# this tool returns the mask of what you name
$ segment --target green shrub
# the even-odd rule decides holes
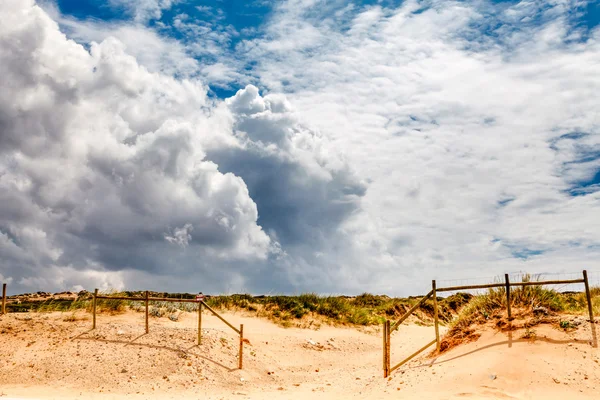
[[[356,306],[363,307],[367,307],[371,308],[380,306],[385,303],[385,300],[379,296],[376,296],[372,294],[367,293],[363,293],[355,298],[354,303]]]
[[[560,320],[559,326],[563,329],[567,330],[576,327],[569,321],[562,320],[561,322]]]
[[[346,304],[340,299],[333,297],[329,296],[323,300],[317,309],[317,313],[324,316],[328,317],[332,319],[339,319],[343,314],[346,310]]]
[[[376,323],[380,320],[373,318],[370,312],[365,309],[359,308],[361,309],[354,309],[348,317],[348,322],[355,325],[362,325],[364,326]]]

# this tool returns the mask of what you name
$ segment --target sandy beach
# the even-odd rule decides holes
[[[385,399],[389,398],[430,399],[593,399],[600,381],[599,352],[590,345],[591,333],[588,323],[568,334],[546,324],[535,327],[533,338],[525,339],[522,329],[508,333],[485,329],[480,339],[433,358],[427,352],[395,371],[389,379],[382,378],[382,339],[378,328],[356,328],[324,326],[317,330],[281,327],[269,321],[237,313],[225,314],[236,325],[243,323],[246,338],[243,370],[237,370],[238,336],[215,317],[207,314],[203,318],[203,344],[196,347],[196,314],[184,313],[176,323],[166,318],[150,319],[150,333],[145,336],[143,314],[131,311],[117,316],[101,315],[98,319],[98,329],[92,332],[90,315],[81,311],[75,313],[16,313],[0,317],[2,356],[0,363],[0,396],[5,398],[72,399],[173,399],[178,398],[239,399]],[[433,327],[410,324],[402,327],[392,335],[392,365],[433,338]]]

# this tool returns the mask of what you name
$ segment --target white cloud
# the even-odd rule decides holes
[[[284,239],[293,247],[299,236],[334,230],[348,212],[356,209],[362,188],[342,160],[327,153],[325,140],[302,124],[282,95],[259,96],[258,90],[250,85],[227,103],[208,99],[206,86],[194,78],[180,79],[141,66],[121,41],[113,37],[90,43],[89,50],[64,36],[45,11],[29,2],[15,1],[0,4],[0,111],[0,217],[0,249],[2,274],[12,277],[20,288],[67,289],[77,286],[122,288],[143,283],[152,288],[189,290],[199,279],[213,291],[236,289],[257,290],[257,284],[290,286],[289,277],[281,273],[282,283],[264,278],[273,260],[288,257]],[[270,206],[259,211],[252,196],[271,195]],[[294,215],[269,216],[269,212],[288,207]],[[271,180],[262,179],[267,175],[263,167],[268,167]],[[263,187],[251,195],[258,181]],[[260,104],[256,110],[247,104]],[[298,226],[285,226],[285,220]],[[270,236],[262,230],[267,225]]]
[[[7,286],[11,284],[13,280],[12,277],[2,275],[1,273],[0,276],[0,282],[7,284]]]
[[[188,246],[190,241],[192,240],[191,232],[193,231],[193,226],[188,223],[182,227],[173,229],[172,234],[165,234],[165,239],[170,243],[178,245],[184,248]],[[222,224],[222,220],[218,221]]]
[[[137,62],[152,72],[160,72],[167,75],[173,75],[185,78],[195,77],[200,78],[214,86],[226,86],[233,82],[243,84],[248,82],[248,77],[239,72],[240,65],[227,48],[228,44],[237,32],[229,26],[220,29],[218,16],[213,22],[191,18],[184,14],[175,15],[170,25],[158,20],[151,28],[146,24],[148,19],[161,17],[151,17],[153,5],[173,6],[177,1],[158,2],[154,0],[138,2],[131,2],[127,0],[113,0],[114,5],[124,6],[139,18],[128,20],[105,21],[92,18],[82,19],[62,14],[55,3],[48,0],[40,2],[40,6],[59,24],[61,29],[69,38],[87,46],[93,42],[100,43],[109,38],[115,38],[124,45],[126,53],[135,57]],[[175,32],[186,39],[181,41],[170,38],[169,34]],[[202,62],[197,60],[203,58]]]
[[[150,20],[157,20],[161,18],[163,10],[169,10],[174,5],[182,1],[180,0],[109,0],[109,4],[115,7],[122,8],[132,16],[136,22],[147,22]]]
[[[600,74],[595,66],[600,61],[599,30],[592,31],[588,40],[570,24],[568,13],[578,4],[566,2],[524,7],[525,3],[509,6],[480,2],[430,2],[428,10],[410,0],[396,9],[366,8],[351,20],[334,21],[290,1],[276,11],[264,37],[243,44],[258,65],[254,70],[269,93],[284,92],[302,117],[326,135],[337,149],[345,153],[361,178],[371,181],[360,212],[341,228],[346,239],[319,258],[321,269],[299,272],[337,276],[337,287],[406,293],[413,282],[438,277],[492,275],[516,269],[546,270],[581,269],[597,260],[600,210],[600,191],[573,198],[568,192],[574,183],[591,179],[600,167],[597,109]],[[526,259],[516,258],[517,249],[543,251]],[[538,13],[538,23],[520,24],[519,19]],[[481,29],[499,23],[496,34],[484,36]],[[558,138],[570,132],[586,132],[585,138]],[[578,163],[586,153],[591,161]]]
[[[92,291],[96,288],[102,291],[119,290],[127,289],[124,278],[124,274],[121,272],[106,271],[94,269],[79,270],[71,267],[50,266],[38,270],[36,275],[23,277],[19,280],[18,284],[25,290],[34,291],[43,290],[78,291],[85,290]]]
[[[374,6],[359,9],[339,2],[289,1],[278,5],[257,39],[242,42],[233,54],[227,49],[237,31],[177,15],[176,26],[151,29],[141,24],[172,5],[168,2],[140,2],[138,22],[115,24],[74,20],[46,8],[73,39],[89,45],[89,51],[65,38],[41,9],[13,0],[0,4],[0,75],[8,78],[0,82],[0,251],[4,261],[1,273],[24,285],[93,286],[97,283],[173,287],[181,291],[200,280],[215,290],[415,293],[426,289],[429,278],[477,277],[518,270],[531,272],[577,270],[594,265],[600,246],[600,190],[590,183],[600,167],[598,108],[600,32],[573,27],[571,20],[577,1],[494,4],[486,2],[405,2],[397,8]],[[254,82],[223,103],[206,98],[206,84],[228,85],[232,82]],[[189,42],[183,43],[159,35],[176,28]],[[253,64],[250,77],[240,67]]]
[[[70,38],[80,43],[88,45],[93,42],[100,43],[110,37],[118,39],[123,45],[127,54],[134,56],[137,62],[147,68],[152,72],[161,72],[168,75],[177,75],[189,77],[199,74],[201,70],[201,65],[188,52],[185,45],[175,40],[162,36],[155,30],[140,24],[133,24],[129,22],[107,22],[99,20],[79,20],[70,16],[63,15],[50,3],[46,3],[42,6],[60,25],[62,30],[66,32]]]
[[[150,254],[168,246],[163,233],[172,226],[184,226],[187,232],[194,230],[194,236],[183,237],[174,231],[180,243],[193,247],[196,255],[215,255],[224,260],[265,259],[271,242],[257,223],[257,210],[241,178],[219,172],[215,164],[205,159],[205,149],[224,145],[232,139],[227,117],[207,100],[205,87],[194,80],[178,80],[148,71],[125,53],[124,46],[115,39],[108,39],[100,44],[92,43],[90,51],[65,38],[42,10],[22,2],[8,2],[1,6],[0,52],[2,80],[0,94],[0,193],[12,206],[3,209],[0,228],[4,256],[13,258],[6,267],[11,275],[20,274],[22,285],[32,285],[36,278],[28,275],[49,264],[60,264],[79,269],[89,268],[89,260],[108,269],[159,268],[160,256],[153,260]],[[222,226],[225,217],[236,229]]]

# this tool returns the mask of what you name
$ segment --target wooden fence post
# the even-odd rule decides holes
[[[390,349],[391,343],[391,327],[390,322],[388,319],[386,322],[386,375],[389,376],[390,374],[390,365],[391,353]]]
[[[387,319],[383,324],[382,332],[383,340],[382,352],[383,358],[383,374],[384,378],[387,378],[387,362],[386,358],[387,350]]]
[[[6,313],[6,292],[7,284],[5,283],[3,283],[2,296],[2,314],[5,315]]]
[[[434,322],[435,326],[436,344],[436,349],[439,353],[441,346],[439,332],[438,306],[437,300],[436,287],[436,281],[432,279],[432,286],[434,310]]]
[[[241,324],[240,327],[240,335],[239,354],[239,369],[241,370],[243,367],[243,340],[244,342],[243,333],[243,324]]]
[[[145,291],[145,331],[147,335],[149,332],[149,291]]]
[[[91,329],[96,329],[96,321],[97,303],[98,289],[96,288],[94,292],[93,303],[93,328]]]
[[[589,287],[589,283],[588,279],[587,272],[585,269],[583,272],[583,276],[586,293],[586,298],[587,298],[590,321],[593,325],[594,319],[592,302],[591,295]]]
[[[512,320],[511,305],[510,290],[510,286],[509,275],[505,274],[506,295],[507,303],[507,310],[508,320],[510,321]]]
[[[197,341],[198,339],[198,345],[201,345],[202,333],[201,334],[202,324],[202,302],[199,302],[198,305],[198,336]]]

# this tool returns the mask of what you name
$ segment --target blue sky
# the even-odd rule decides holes
[[[277,17],[279,9],[285,6],[286,2],[264,1],[166,1],[136,1],[120,0],[107,1],[85,0],[81,1],[57,0],[55,4],[65,18],[72,17],[82,21],[93,20],[119,24],[140,23],[157,32],[163,37],[168,37],[183,43],[193,43],[197,36],[176,26],[175,22],[183,16],[189,24],[208,28],[211,32],[224,34],[225,38],[218,44],[221,52],[218,56],[191,54],[199,63],[210,64],[216,62],[225,53],[239,61],[237,67],[240,73],[247,75],[249,79],[214,82],[208,82],[214,95],[221,98],[229,97],[254,78],[257,61],[248,58],[242,42],[268,38],[269,21]],[[500,0],[484,3],[480,11],[483,16],[461,33],[470,47],[491,42],[508,47],[510,43],[506,42],[507,35],[551,22],[557,17],[553,10],[560,7],[560,2],[525,2]],[[341,33],[347,30],[353,17],[373,7],[378,7],[392,12],[404,3],[400,1],[371,1],[359,2],[324,1],[304,13],[310,20],[322,20],[331,19]],[[600,8],[597,2],[580,2],[564,13],[569,23],[569,29],[579,31],[581,41],[600,24]],[[533,12],[518,21],[505,18],[507,10],[529,7]],[[412,12],[416,15],[440,7],[436,2],[424,1],[419,3]]]
[[[479,277],[519,271],[560,273],[594,267],[600,255],[600,143],[597,93],[600,88],[600,3],[574,0],[532,1],[259,1],[111,0],[9,1],[0,7],[0,40],[27,45],[3,47],[0,70],[7,78],[0,88],[3,157],[0,161],[0,196],[8,205],[0,215],[0,277],[20,289],[89,287],[158,287],[192,291],[200,280],[216,291],[358,293],[412,294],[426,288],[428,280]]]

